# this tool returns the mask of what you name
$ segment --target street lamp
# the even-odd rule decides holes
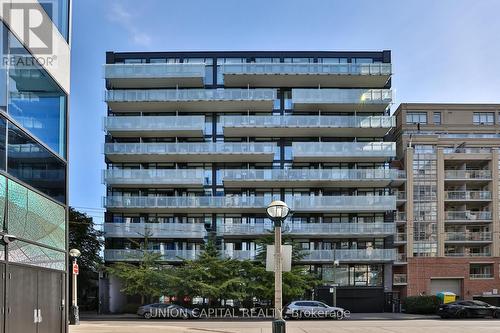
[[[275,320],[273,321],[272,330],[273,333],[285,333],[286,330],[282,312],[282,266],[281,243],[282,243],[281,236],[281,228],[283,222],[291,211],[284,201],[275,200],[269,204],[266,210],[268,217],[273,221],[275,229],[274,260],[275,282]]]
[[[73,283],[72,304],[70,318],[70,323],[73,325],[79,325],[79,311],[77,303],[77,281],[78,269],[77,258],[80,257],[81,253],[78,249],[70,249],[69,254],[72,259],[72,273]]]

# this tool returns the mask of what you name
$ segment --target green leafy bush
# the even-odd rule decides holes
[[[436,314],[437,310],[440,303],[439,299],[435,296],[410,296],[403,300],[403,305],[405,309],[406,313],[415,314]]]

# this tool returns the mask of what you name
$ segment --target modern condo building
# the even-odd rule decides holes
[[[103,176],[106,187],[105,260],[107,264],[120,261],[136,261],[140,256],[145,236],[150,250],[160,253],[165,263],[175,265],[182,258],[196,258],[205,242],[211,238],[224,256],[240,259],[254,259],[259,250],[255,240],[269,232],[272,226],[265,216],[265,207],[274,199],[284,200],[295,213],[285,222],[284,231],[302,245],[305,255],[300,263],[323,279],[325,286],[338,285],[338,303],[358,311],[382,311],[385,298],[393,290],[392,265],[397,258],[394,243],[396,210],[404,201],[404,176],[398,168],[402,164],[392,162],[396,156],[396,144],[384,138],[395,125],[395,118],[390,115],[391,95],[391,51],[376,52],[185,52],[107,53],[105,67],[107,115],[104,121],[106,140],[104,151],[107,167]],[[119,281],[110,276],[103,306],[114,313],[135,300],[121,295]]]
[[[434,294],[442,290],[455,292],[461,299],[472,299],[472,297],[498,293],[500,282],[499,162],[500,136],[500,105],[476,104],[403,104],[396,110],[397,128],[392,132],[397,143],[398,157],[407,169],[406,202],[398,208],[397,231],[396,243],[399,259],[394,268],[396,289],[404,295]]]
[[[70,0],[12,0],[1,2],[0,19],[1,60],[0,69],[0,275],[0,332],[19,333],[58,333],[67,331],[67,275],[67,165],[68,155],[67,142],[70,48],[69,44]]]

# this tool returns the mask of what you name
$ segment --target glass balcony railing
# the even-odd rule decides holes
[[[269,127],[292,128],[379,128],[391,128],[395,126],[395,117],[389,116],[370,116],[366,117],[350,116],[221,116],[221,123],[223,127],[247,127],[264,128]]]
[[[105,102],[185,102],[208,101],[275,101],[277,93],[276,89],[148,89],[140,90],[136,89],[134,90],[108,90],[105,94]]]
[[[445,250],[445,256],[452,257],[486,257],[491,256],[491,252],[490,251],[472,252],[468,251],[462,252],[450,252]]]
[[[107,79],[118,79],[151,78],[153,79],[158,78],[173,78],[196,77],[205,78],[205,63],[182,63],[174,64],[148,63],[146,64],[108,64],[104,65],[104,77]]]
[[[345,250],[304,250],[305,255],[302,260],[307,262],[316,261],[321,261],[332,262],[335,260],[339,260],[340,262],[351,261],[394,261],[396,258],[396,249],[347,249]]]
[[[395,262],[400,263],[405,263],[407,262],[407,258],[406,253],[396,253],[396,257]]]
[[[308,234],[315,235],[319,233],[328,236],[337,234],[340,235],[358,235],[362,234],[371,235],[387,235],[395,233],[395,225],[392,223],[299,223],[295,223],[285,222],[283,226],[283,233],[293,235],[306,235]],[[260,223],[256,224],[221,224],[217,226],[217,233],[220,235],[260,235],[268,233],[273,230],[272,224],[264,223]]]
[[[446,154],[452,154],[456,153],[465,154],[489,154],[492,152],[491,148],[481,148],[473,147],[465,148],[462,147],[458,148],[446,148],[442,151]]]
[[[445,220],[462,220],[466,221],[483,220],[490,220],[492,219],[492,215],[491,211],[446,211],[445,214]]]
[[[491,200],[491,192],[489,191],[446,191],[444,192],[445,196],[445,200],[487,200],[485,201]]]
[[[493,273],[489,272],[491,273],[487,273],[469,274],[469,278],[472,279],[489,279],[494,278],[494,277]]]
[[[147,237],[152,238],[202,238],[206,236],[206,232],[204,224],[200,223],[104,223],[104,232],[106,237],[126,238],[130,237],[133,238],[143,238]]]
[[[406,233],[400,232],[399,232],[395,234],[394,241],[397,242],[406,242]]]
[[[445,179],[491,179],[492,173],[491,175],[491,170],[445,170]]]
[[[406,284],[407,282],[407,274],[398,273],[400,274],[395,273],[393,277],[393,284],[395,285],[402,284]]]
[[[492,239],[492,233],[490,232],[446,232],[445,235],[445,241],[491,241]]]
[[[184,116],[180,117],[174,116],[121,116],[119,117],[108,117],[104,118],[103,128],[109,132],[118,131],[182,131],[184,130],[199,131],[203,132],[205,125],[205,116]]]
[[[391,180],[404,179],[405,175],[401,170],[391,169],[303,169],[224,169],[223,176],[224,181],[281,181],[305,181],[309,180],[313,181],[318,180],[327,182],[336,181],[355,181],[378,180]]]
[[[391,64],[386,63],[370,64],[333,64],[311,63],[246,63],[242,64],[225,64],[221,66],[223,74],[248,74],[257,75],[259,74],[270,75],[319,75],[317,74],[326,75],[391,75]]]
[[[203,186],[204,182],[204,169],[140,169],[109,169],[103,171],[103,183],[110,185],[129,185],[168,184],[179,185],[183,184],[190,185],[198,185]]]
[[[400,211],[396,212],[394,216],[394,220],[398,222],[405,222],[407,221],[407,217],[406,212],[398,212]]]
[[[293,103],[308,104],[306,103],[317,104],[390,104],[392,101],[392,91],[388,89],[292,89],[292,99]]]
[[[294,157],[362,157],[366,158],[375,157],[383,157],[388,159],[394,157],[396,152],[396,146],[394,142],[293,142],[292,145],[293,153]]]
[[[195,143],[105,143],[104,154],[144,154],[148,155],[161,154],[171,154],[175,155],[184,154],[243,154],[274,154],[275,143],[245,143],[221,142],[217,143],[201,142]]]
[[[144,257],[146,251],[142,250],[137,250],[129,249],[125,250],[109,249],[104,249],[104,261],[132,261],[136,262],[141,261]],[[151,250],[146,252],[158,254],[160,255],[158,260],[163,261],[174,261],[193,260],[199,257],[201,250]]]
[[[213,197],[209,196],[191,197],[156,197],[134,196],[108,196],[104,198],[104,205],[108,208],[159,208],[182,209],[212,209],[247,208],[264,209],[271,201],[277,199],[270,196],[256,197],[234,196],[229,196]],[[395,197],[391,196],[325,196],[319,197],[304,196],[300,197],[286,197],[287,204],[295,211],[381,211],[395,210]]]

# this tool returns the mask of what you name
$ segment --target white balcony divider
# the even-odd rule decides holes
[[[177,238],[181,237],[184,238],[202,238],[207,234],[203,223],[199,223],[104,223],[104,232],[106,237],[133,237],[142,238],[146,237]]]
[[[123,169],[109,169],[107,170],[103,170],[103,182],[110,185],[123,184],[183,184],[204,185],[204,169]]]
[[[104,64],[104,78],[110,79],[159,78],[168,78],[201,77],[205,77],[205,63],[182,63],[176,64],[148,63],[146,64]]]
[[[330,156],[339,157],[394,157],[396,152],[396,147],[395,142],[293,142],[292,147],[294,156],[306,157],[310,156],[315,157],[326,157]]]
[[[215,143],[207,142],[201,142],[197,143],[106,143],[104,147],[104,153],[107,154],[168,154],[248,154],[274,154],[274,149],[276,145],[272,143],[220,142]]]
[[[166,102],[170,101],[175,102],[216,101],[267,101],[276,99],[277,92],[276,89],[142,89],[129,90],[107,90],[105,93],[105,102]]]
[[[109,132],[114,131],[145,131],[192,130],[204,130],[205,124],[205,116],[125,116],[120,116],[118,117],[108,117],[104,118],[103,125],[104,129]]]
[[[279,74],[284,75],[367,75],[391,75],[392,71],[391,64],[387,63],[367,64],[354,64],[352,63],[340,64],[304,63],[245,63],[241,64],[225,64],[220,67],[224,74],[246,74],[275,75]]]
[[[392,102],[392,91],[389,89],[330,89],[327,88],[323,89],[292,89],[292,99],[293,103],[334,104],[386,104]]]
[[[223,127],[245,127],[268,128],[278,127],[283,128],[312,128],[316,127],[321,128],[393,128],[396,124],[395,117],[389,116],[337,116],[221,116],[221,122]]]

